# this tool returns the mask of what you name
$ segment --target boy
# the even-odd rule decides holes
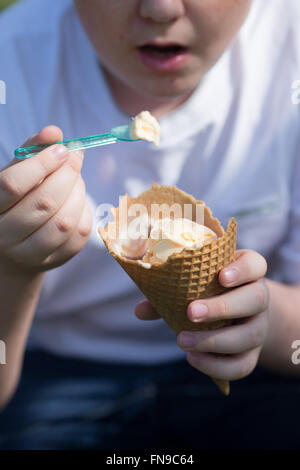
[[[3,407],[10,401],[1,418],[1,448],[91,448],[193,446],[203,448],[295,448],[298,441],[290,419],[298,412],[294,408],[300,369],[291,362],[292,343],[300,337],[300,265],[299,122],[298,108],[291,102],[291,85],[299,77],[299,6],[296,1],[232,0],[111,0],[65,0],[58,2],[26,0],[2,16],[0,77],[7,84],[7,104],[0,109],[2,170],[0,175],[1,249],[1,338],[7,345],[7,366],[1,366],[0,400]],[[153,323],[138,321],[157,317],[148,302],[139,303],[133,316],[132,309],[142,296],[105,250],[97,234],[97,206],[105,201],[117,205],[118,196],[127,192],[134,197],[153,183],[176,185],[206,202],[225,225],[230,215],[238,219],[239,249],[237,261],[220,273],[220,282],[227,287],[239,287],[218,297],[191,303],[186,314],[194,321],[224,317],[234,319],[234,326],[211,332],[181,332],[177,346],[174,336],[161,319]],[[144,108],[152,112],[161,121],[162,141],[158,150],[146,144],[122,144],[90,150],[83,163],[83,153],[68,153],[62,146],[53,146],[26,162],[11,161],[13,149],[34,132],[44,128],[25,145],[57,141],[64,138],[95,134],[126,122]],[[245,379],[237,383],[230,399],[224,399],[202,373],[225,380]],[[25,346],[26,350],[22,379],[13,398],[21,373]],[[273,373],[258,368],[249,376],[258,362]],[[289,392],[289,400],[279,397]]]

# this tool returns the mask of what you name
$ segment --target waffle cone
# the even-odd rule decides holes
[[[204,225],[213,230],[219,236],[216,240],[205,243],[201,249],[184,249],[179,253],[171,255],[164,263],[152,263],[150,270],[136,260],[129,260],[116,253],[109,237],[110,229],[119,229],[119,208],[113,209],[112,213],[115,217],[115,221],[109,223],[105,229],[100,227],[99,231],[108,250],[140,289],[156,310],[177,335],[183,330],[197,331],[214,329],[230,325],[231,320],[220,320],[212,322],[194,323],[188,319],[186,312],[189,303],[194,300],[214,296],[229,290],[221,286],[218,280],[218,274],[221,269],[235,260],[237,223],[232,217],[225,232],[218,219],[214,218],[209,208],[201,201],[197,201],[191,196],[175,187],[165,186],[160,186],[154,183],[151,188],[136,198],[132,198],[127,195],[122,198],[128,209],[134,204],[141,204],[145,206],[150,216],[152,204],[167,204],[171,206],[178,203],[184,210],[184,204],[190,204],[192,208],[192,219],[195,220],[197,205],[204,208]],[[224,394],[229,395],[229,382],[212,378]]]

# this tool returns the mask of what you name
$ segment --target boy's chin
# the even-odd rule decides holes
[[[179,79],[166,81],[167,80],[153,80],[149,83],[142,83],[136,84],[135,90],[141,94],[150,98],[159,100],[164,101],[172,99],[176,99],[190,95],[195,89],[199,85],[201,78],[197,80],[192,80],[188,81]]]

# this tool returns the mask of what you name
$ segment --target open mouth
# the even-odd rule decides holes
[[[140,46],[140,50],[145,53],[154,56],[158,57],[167,58],[172,57],[179,54],[185,53],[187,49],[184,47],[177,45],[162,46],[150,45],[146,45],[141,47]]]
[[[177,70],[183,66],[188,59],[188,48],[180,45],[174,44],[159,45],[155,44],[147,44],[138,48],[141,60],[144,65],[148,68],[156,71],[165,72],[169,72]]]

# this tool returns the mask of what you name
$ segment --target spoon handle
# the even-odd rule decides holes
[[[21,159],[27,159],[33,156],[52,145],[57,144],[61,144],[66,146],[69,151],[73,151],[111,144],[115,143],[118,139],[110,133],[102,134],[67,140],[60,141],[53,143],[27,147],[21,147],[15,150],[14,154],[16,158]]]

